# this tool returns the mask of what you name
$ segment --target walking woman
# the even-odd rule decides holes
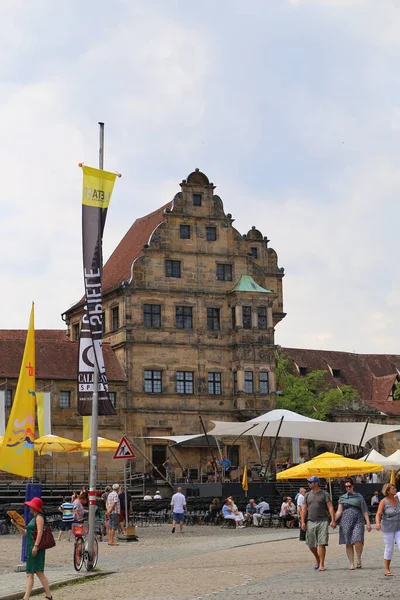
[[[400,503],[396,491],[396,487],[389,483],[383,485],[382,492],[384,498],[380,501],[376,517],[376,529],[382,531],[385,546],[384,555],[385,577],[393,577],[390,567],[394,546],[395,541],[397,546],[400,551]]]
[[[47,600],[52,600],[52,596],[47,578],[44,573],[45,557],[45,550],[39,550],[38,546],[42,537],[44,525],[43,508],[43,501],[36,497],[31,500],[23,503],[29,507],[33,517],[26,527],[21,527],[17,522],[12,519],[12,523],[22,535],[26,535],[27,539],[27,547],[26,570],[27,577],[25,593],[22,600],[29,600],[31,591],[34,583],[34,574],[36,573],[44,589]],[[33,538],[35,528],[38,532],[35,540]]]
[[[346,551],[349,562],[349,570],[362,569],[362,555],[364,543],[364,525],[366,524],[368,533],[371,531],[371,527],[367,505],[362,495],[354,491],[354,478],[348,477],[345,482],[346,493],[339,497],[339,505],[335,516],[336,520],[340,519],[339,540],[339,544],[346,544]],[[356,567],[354,563],[354,548],[356,553],[357,558]]]

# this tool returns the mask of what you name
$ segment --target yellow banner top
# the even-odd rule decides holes
[[[102,208],[108,208],[117,174],[87,166],[82,166],[83,174],[83,179],[82,202],[84,205]]]

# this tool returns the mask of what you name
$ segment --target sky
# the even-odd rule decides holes
[[[83,296],[81,241],[81,173],[77,163],[98,164],[98,121],[105,121],[105,169],[121,171],[123,178],[117,180],[104,234],[105,260],[135,220],[171,200],[183,179],[198,166],[217,186],[217,191],[242,234],[256,224],[278,254],[279,266],[284,267],[284,309],[288,316],[276,327],[276,342],[282,346],[374,353],[400,353],[399,199],[400,195],[400,80],[397,73],[400,56],[400,5],[398,0],[217,0],[56,0],[0,2],[0,161],[2,175],[0,257],[1,296],[0,329],[27,328],[31,300],[35,301],[36,328],[65,328],[60,315]]]

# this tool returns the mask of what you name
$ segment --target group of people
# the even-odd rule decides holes
[[[355,480],[351,477],[346,478],[345,483],[346,492],[339,497],[338,506],[335,512],[330,496],[327,492],[321,489],[319,477],[313,476],[308,479],[309,491],[302,496],[299,512],[301,520],[301,529],[306,532],[305,540],[315,559],[314,570],[325,571],[325,558],[329,535],[329,526],[334,529],[339,522],[339,545],[346,545],[346,552],[349,562],[349,570],[361,569],[365,527],[370,532],[371,526],[367,504],[363,496],[354,490]],[[382,489],[383,499],[379,501],[377,492],[374,496],[379,502],[376,517],[376,529],[382,532],[385,546],[384,555],[385,576],[393,577],[390,567],[395,543],[400,550],[400,493],[397,493],[396,486],[386,482]]]

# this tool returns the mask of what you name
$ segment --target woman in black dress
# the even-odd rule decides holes
[[[346,493],[339,498],[339,505],[336,514],[336,520],[340,519],[339,540],[339,544],[346,544],[346,551],[349,562],[349,570],[353,570],[356,568],[362,568],[362,564],[361,560],[364,542],[364,525],[366,524],[368,533],[371,531],[368,509],[365,501],[362,495],[354,491],[354,478],[348,477],[345,482]],[[354,564],[354,547],[356,552],[357,558],[356,567]]]

